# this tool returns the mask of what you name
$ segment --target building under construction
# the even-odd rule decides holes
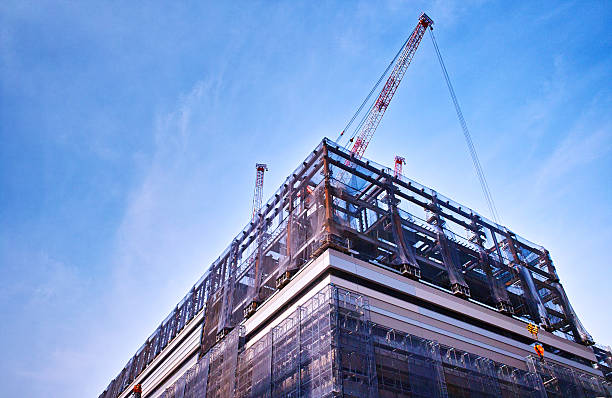
[[[258,164],[253,217],[109,385],[99,398],[136,397],[156,398],[339,397],[480,397],[612,397],[612,355],[609,348],[596,346],[575,313],[562,286],[548,251],[473,211],[402,175],[403,158],[397,158],[395,171],[361,158],[426,29],[434,23],[423,13],[411,37],[406,42],[386,84],[364,119],[351,150],[325,138],[263,206],[259,206],[265,165]],[[467,129],[456,103],[462,126]],[[453,99],[454,93],[443,67]]]
[[[325,139],[299,166],[239,234],[114,379],[100,398],[129,397],[135,385],[141,385],[143,397],[408,397],[589,397],[612,396],[612,388],[603,376],[611,367],[609,349],[592,348],[592,339],[581,324],[565,294],[548,251],[442,195],[371,161],[363,160]],[[544,349],[543,359],[532,349],[536,340]],[[529,323],[540,326],[535,335],[527,329]]]

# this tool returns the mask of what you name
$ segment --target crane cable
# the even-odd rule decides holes
[[[445,66],[432,29],[430,29],[430,34],[436,53],[454,105],[472,160],[475,169],[486,201],[490,212],[496,223],[500,225],[500,218],[496,208],[483,170],[477,155],[475,147],[460,107],[446,68]]]
[[[372,95],[388,73],[391,68],[394,64],[397,59],[408,41],[410,37],[408,37],[378,80],[369,93],[338,137],[335,141],[338,145],[340,140],[352,124],[356,118],[360,113],[366,104],[370,99]],[[350,144],[361,127],[365,121],[366,117],[369,112],[366,112],[357,127],[353,132],[348,142],[347,141],[346,148]],[[368,108],[372,108],[373,104]]]

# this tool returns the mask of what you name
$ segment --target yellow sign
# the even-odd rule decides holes
[[[530,323],[527,325],[527,329],[537,340],[538,330],[538,326],[532,323]]]

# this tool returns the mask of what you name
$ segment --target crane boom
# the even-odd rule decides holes
[[[433,20],[423,13],[420,17],[416,27],[409,38],[404,45],[391,73],[388,78],[376,101],[370,109],[361,128],[358,133],[350,151],[356,158],[361,159],[388,106],[400,83],[428,27],[433,26]]]

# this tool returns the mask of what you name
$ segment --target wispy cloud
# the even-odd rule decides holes
[[[155,149],[145,169],[142,180],[130,193],[125,212],[116,234],[114,281],[116,290],[128,295],[131,289],[130,281],[141,279],[157,280],[159,276],[153,275],[149,271],[165,269],[169,271],[168,266],[178,260],[171,257],[184,248],[184,244],[194,225],[184,221],[189,220],[188,213],[193,212],[192,221],[199,219],[196,208],[199,193],[193,190],[200,185],[195,182],[206,172],[204,164],[198,164],[199,159],[194,154],[200,152],[196,147],[202,141],[198,134],[206,134],[206,113],[217,106],[217,93],[222,84],[222,80],[219,76],[213,79],[197,82],[188,93],[179,97],[175,109],[156,118],[155,137]],[[139,276],[147,267],[147,276]],[[186,259],[181,256],[180,262]]]
[[[580,128],[574,129],[559,143],[551,154],[537,172],[538,185],[546,184],[554,181],[576,168],[585,165],[602,157],[608,154],[612,151],[612,124],[607,124],[591,130]]]
[[[537,23],[544,23],[559,16],[561,14],[567,10],[575,6],[575,1],[568,1],[559,4],[556,6],[550,7],[548,13],[541,15],[537,18]]]
[[[0,362],[2,373],[9,378],[25,383],[36,382],[39,389],[56,388],[60,390],[69,386],[75,376],[90,360],[93,353],[79,343],[89,327],[79,328],[90,309],[95,308],[95,303],[88,300],[88,292],[92,287],[90,278],[75,267],[54,258],[44,251],[34,252],[17,244],[10,247],[3,247],[0,271],[0,279],[7,282],[0,294],[0,308],[5,318],[5,325],[0,331],[3,343],[2,350],[5,358],[11,358],[10,365],[6,361]]]
[[[523,105],[519,111],[523,126],[523,130],[533,137],[536,138],[541,136],[557,111],[559,106],[568,98],[567,74],[564,57],[557,54],[554,58],[552,70],[547,78],[543,79],[539,87],[534,87],[535,94]]]
[[[446,0],[435,0],[431,6],[432,17],[441,24],[449,27],[459,22],[461,17],[469,10],[478,7],[487,2],[487,0],[470,0],[466,1]]]

